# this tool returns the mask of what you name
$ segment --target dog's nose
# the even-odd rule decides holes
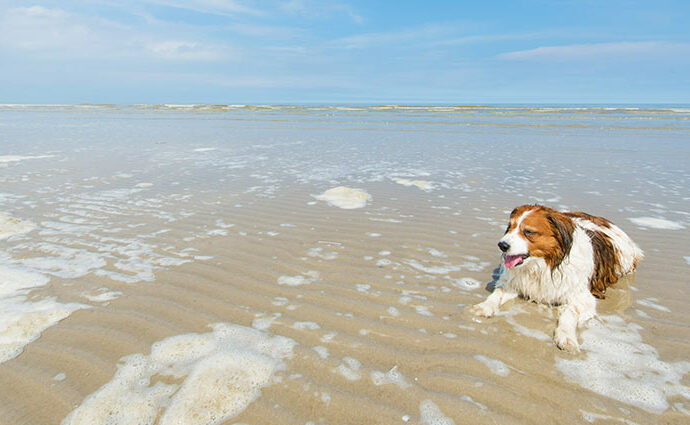
[[[510,245],[504,241],[500,241],[498,244],[498,247],[502,250],[500,251],[506,252],[510,247]]]

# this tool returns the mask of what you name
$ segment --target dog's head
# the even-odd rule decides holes
[[[541,257],[552,270],[559,266],[570,251],[572,244],[575,225],[569,217],[555,210],[539,205],[524,205],[514,209],[511,214],[509,223],[504,235],[499,241],[498,246],[504,254],[504,263],[507,268],[512,269],[521,266]]]

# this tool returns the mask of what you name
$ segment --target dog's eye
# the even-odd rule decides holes
[[[537,232],[526,229],[523,229],[523,234],[526,236],[535,235]]]

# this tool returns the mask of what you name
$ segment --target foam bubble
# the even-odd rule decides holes
[[[409,187],[410,186],[414,186],[425,191],[429,191],[433,190],[433,185],[431,182],[422,180],[412,180],[401,178],[390,178],[395,182],[402,185]]]
[[[444,252],[433,248],[429,248],[427,251],[429,252],[429,254],[435,257],[443,258],[447,258],[447,256]]]
[[[309,271],[305,273],[306,277],[302,275],[290,276],[280,276],[277,281],[278,285],[297,286],[307,284],[315,281],[319,278],[319,273],[315,271]]]
[[[315,346],[311,348],[323,359],[324,359],[328,358],[329,354],[329,352],[327,348],[323,346]]]
[[[481,282],[475,279],[468,277],[465,277],[454,280],[452,284],[456,287],[460,289],[470,290],[474,290],[480,287],[482,284]]]
[[[359,371],[361,364],[358,360],[350,357],[343,357],[343,362],[334,370],[338,373],[350,381],[353,381],[361,379],[361,375]]]
[[[568,378],[581,386],[594,392],[640,408],[653,413],[661,413],[670,407],[665,397],[679,395],[690,399],[690,389],[681,383],[684,375],[690,372],[690,362],[667,363],[660,360],[656,349],[642,341],[638,325],[626,322],[618,316],[600,316],[598,321],[592,320],[586,330],[581,334],[583,342],[580,348],[587,354],[585,359],[556,358],[556,367]]]
[[[637,225],[641,227],[647,228],[669,230],[679,230],[685,228],[683,224],[662,218],[654,217],[638,217],[634,218],[629,218],[630,221]]]
[[[451,272],[460,271],[462,267],[453,265],[431,266],[426,266],[413,259],[406,260],[403,262],[416,269],[425,273],[434,274],[447,274]]]
[[[396,317],[400,316],[400,313],[398,309],[392,306],[389,306],[386,312],[392,316]]]
[[[316,248],[311,248],[307,251],[307,255],[311,257],[322,258],[320,259],[328,260],[332,260],[337,258],[338,257],[338,253],[333,251],[329,252],[324,251],[323,248],[319,247],[314,247]]]
[[[320,329],[320,327],[317,323],[310,321],[302,321],[298,322],[294,322],[292,327],[295,329],[304,330],[316,330]]]
[[[0,240],[6,239],[14,235],[20,234],[28,232],[36,226],[34,224],[28,221],[21,221],[13,218],[7,215],[6,213],[0,212]]]
[[[371,372],[370,376],[374,385],[378,386],[388,384],[393,384],[398,386],[399,388],[404,389],[408,388],[410,385],[405,379],[403,375],[397,369],[397,364],[387,372],[375,371]]]
[[[281,313],[273,313],[273,315],[264,317],[260,317],[256,318],[252,321],[252,328],[260,330],[267,330],[272,326],[273,322],[282,316]]]
[[[117,298],[123,294],[119,291],[109,291],[108,288],[99,288],[96,292],[96,294],[85,292],[80,295],[92,302],[106,302]]]
[[[421,402],[419,406],[421,423],[429,425],[455,425],[455,423],[452,419],[445,416],[438,406],[431,400],[428,399]]]
[[[187,425],[206,424],[218,424],[238,415],[252,402],[260,396],[261,388],[269,385],[275,372],[284,368],[283,359],[291,357],[295,342],[288,338],[270,335],[264,332],[242,326],[222,323],[212,325],[213,331],[205,334],[187,334],[170,337],[154,344],[150,355],[136,354],[124,357],[113,379],[88,397],[62,421],[62,425],[135,424],[154,424],[159,416],[161,425],[183,424]],[[185,378],[181,384],[151,383],[154,375]]]
[[[371,199],[371,195],[359,189],[354,189],[343,186],[340,186],[330,189],[319,195],[311,195],[318,200],[325,201],[330,205],[345,209],[354,209],[366,207],[367,202]]]
[[[490,370],[493,373],[500,376],[506,376],[510,374],[510,370],[508,366],[500,360],[494,359],[481,355],[475,355],[474,358],[479,361],[486,365]]]

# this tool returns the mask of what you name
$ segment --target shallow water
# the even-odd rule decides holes
[[[690,345],[688,279],[690,268],[690,109],[686,107],[324,107],[195,105],[119,106],[3,105],[0,114],[0,424],[105,423],[106,413],[126,424],[122,410],[143,423],[353,424],[370,423],[687,423],[690,419]],[[513,206],[530,202],[605,216],[626,230],[647,254],[636,275],[625,278],[598,305],[599,316],[580,332],[581,354],[560,353],[551,341],[556,311],[517,299],[493,319],[474,320],[464,308],[484,298],[499,256],[495,246]]]

